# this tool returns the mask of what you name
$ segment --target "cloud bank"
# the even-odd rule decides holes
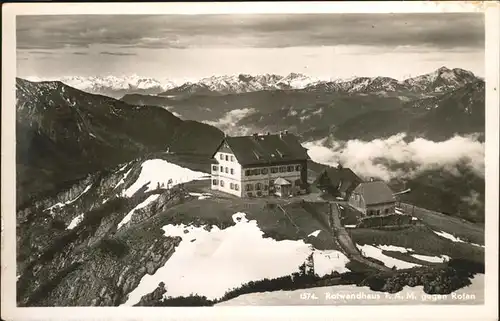
[[[335,166],[340,163],[345,167],[349,167],[359,175],[365,177],[376,177],[388,181],[394,178],[410,178],[427,170],[442,169],[458,175],[457,165],[465,165],[472,169],[477,175],[484,177],[485,155],[484,143],[479,142],[475,136],[456,136],[446,141],[436,142],[420,138],[415,139],[409,142],[405,141],[406,134],[402,133],[385,139],[376,139],[372,141],[351,140],[346,142],[324,139],[317,141],[305,143],[304,147],[308,148],[308,153],[313,160],[319,163]]]
[[[75,15],[21,16],[17,17],[17,41],[18,49],[46,49],[63,48],[69,46],[85,48],[95,44],[105,44],[125,47],[158,48],[187,48],[203,46],[278,48],[300,46],[349,45],[389,46],[420,45],[442,48],[467,47],[484,48],[484,15],[476,13],[414,14],[270,14],[186,15]]]
[[[231,136],[246,135],[250,134],[252,131],[252,129],[247,127],[241,126],[235,126],[240,120],[249,115],[256,112],[254,108],[244,108],[242,109],[238,109],[232,110],[228,112],[220,119],[216,121],[203,121],[207,124],[216,127]]]

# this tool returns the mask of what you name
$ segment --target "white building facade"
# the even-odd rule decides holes
[[[267,139],[276,141],[276,137],[254,135],[251,139],[256,139],[249,142],[241,137],[235,137],[235,139],[242,138],[241,140],[234,140],[246,143],[248,146],[238,146],[247,154],[239,153],[239,158],[252,162],[255,161],[255,164],[241,164],[236,155],[227,141],[223,142],[213,157],[217,164],[213,164],[211,170],[211,189],[220,191],[240,197],[262,197],[271,195],[284,196],[305,193],[304,187],[304,183],[307,183],[307,162],[303,159],[294,159],[290,157],[283,159],[278,156],[284,154],[279,150],[285,150],[285,146],[280,146],[277,151],[267,158],[263,149],[257,149],[254,145],[261,140]],[[253,145],[256,149],[255,151],[251,151]],[[249,156],[256,158],[249,160]],[[270,146],[266,146],[268,151]]]
[[[233,153],[224,152],[217,152],[215,155],[215,159],[218,163],[218,165],[212,165],[211,174],[211,189],[221,191],[241,197],[242,195],[242,190],[241,186],[242,182],[242,167],[237,161]]]

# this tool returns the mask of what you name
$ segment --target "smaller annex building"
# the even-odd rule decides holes
[[[212,157],[218,163],[211,166],[211,189],[224,192],[241,197],[259,197],[273,195],[284,197],[305,193],[307,189],[307,162],[309,158],[306,150],[300,143],[296,136],[285,131],[278,134],[256,134],[249,136],[225,137]]]
[[[313,184],[323,192],[334,197],[347,200],[356,187],[360,184],[363,180],[356,175],[351,169],[340,166],[335,167],[329,167],[324,169],[317,177]]]
[[[348,204],[362,213],[367,216],[371,216],[395,214],[396,200],[392,191],[386,183],[382,181],[375,181],[373,180],[368,182],[363,182],[357,185],[349,197]]]

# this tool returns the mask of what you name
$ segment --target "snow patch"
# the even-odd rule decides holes
[[[322,230],[317,230],[313,232],[308,235],[308,237],[315,236],[313,237],[317,237],[321,231]]]
[[[395,265],[397,269],[404,269],[416,267],[421,265],[407,262],[393,258],[383,254],[381,249],[371,245],[356,245],[363,255],[377,259],[384,263],[386,266],[391,268]]]
[[[81,193],[75,198],[64,203],[59,202],[45,209],[45,211],[51,211],[56,208],[60,208],[71,204],[75,202],[77,200],[83,195],[91,188],[93,184],[91,184],[87,186],[82,193]]]
[[[190,192],[189,195],[193,196],[198,197],[199,200],[207,199],[211,197],[213,195],[209,193],[200,193]]]
[[[483,245],[477,244],[475,243],[467,242],[449,233],[442,231],[438,232],[436,231],[432,231],[436,234],[442,237],[450,240],[454,242],[462,243],[466,243],[474,246],[481,247],[486,247]]]
[[[206,179],[209,175],[205,173],[193,171],[189,169],[173,164],[161,159],[154,159],[143,162],[140,175],[134,183],[122,193],[123,196],[130,197],[136,193],[140,189],[147,184],[146,192],[154,190],[158,184],[169,187],[195,180]]]
[[[187,296],[191,294],[203,295],[210,299],[219,298],[227,291],[250,281],[286,276],[298,271],[298,267],[305,262],[308,256],[313,253],[316,274],[322,275],[337,270],[340,274],[348,270],[344,267],[348,260],[340,251],[324,251],[314,250],[311,245],[301,241],[284,240],[279,241],[263,237],[263,233],[258,226],[256,221],[247,219],[245,213],[238,212],[231,217],[236,224],[222,230],[213,225],[209,232],[203,227],[197,227],[189,225],[167,225],[162,227],[166,236],[175,236],[183,238],[171,258],[152,275],[147,274],[141,280],[138,286],[129,294],[128,299],[123,305],[128,306],[138,303],[142,296],[153,291],[161,281],[165,282],[167,292],[164,296]]]
[[[125,182],[125,180],[128,176],[132,170],[132,168],[130,168],[125,174],[119,182],[115,185],[114,189],[115,189],[121,185]],[[122,168],[124,168],[128,165],[126,165]]]
[[[413,250],[409,248],[405,248],[392,245],[378,245],[377,247],[382,250],[387,251],[393,251],[397,252],[404,253],[412,252]]]
[[[446,255],[442,255],[438,257],[434,256],[429,256],[416,254],[412,254],[412,257],[414,257],[420,260],[436,263],[442,263],[446,262],[450,260],[450,257]]]
[[[68,230],[72,230],[73,229],[80,224],[84,217],[84,214],[81,214],[79,215],[73,219],[67,227],[66,229]]]
[[[137,210],[145,207],[159,198],[159,194],[153,194],[155,195],[151,195],[145,200],[139,204],[126,215],[119,224],[118,223],[117,229],[120,229],[120,227],[129,222],[134,212]]]

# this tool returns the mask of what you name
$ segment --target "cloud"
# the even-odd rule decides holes
[[[170,112],[175,116],[181,119],[183,119],[182,115],[181,115],[173,110],[175,108],[172,106],[164,106],[161,108],[163,108]]]
[[[479,13],[441,13],[437,14],[272,14],[250,15],[72,15],[46,16],[17,16],[17,37],[18,49],[53,49],[71,46],[85,48],[95,44],[102,44],[141,48],[237,47],[279,48],[304,46],[360,45],[369,46],[379,46],[391,48],[399,46],[425,46],[443,48],[484,48],[484,16]]]
[[[477,175],[484,177],[485,156],[484,143],[479,142],[475,136],[456,136],[448,140],[440,142],[435,142],[420,138],[415,139],[409,142],[405,142],[406,134],[398,134],[385,139],[376,139],[372,141],[350,140],[346,142],[338,141],[321,140],[304,144],[311,158],[316,162],[333,166],[340,163],[345,167],[349,167],[359,175],[365,177],[376,177],[387,181],[393,178],[413,177],[427,170],[440,169],[459,175],[457,166],[465,165],[472,169]]]
[[[122,56],[133,56],[137,55],[135,53],[123,52],[113,52],[105,51],[101,51],[100,53],[101,55],[105,55]]]
[[[27,54],[40,55],[51,55],[54,53],[51,51],[28,51]]]
[[[240,120],[247,116],[256,112],[254,108],[244,108],[242,109],[238,109],[232,110],[228,112],[220,119],[216,121],[203,121],[207,124],[218,128],[222,131],[229,135],[235,135],[233,136],[242,135],[247,135],[252,132],[253,129],[242,126],[235,126]]]

